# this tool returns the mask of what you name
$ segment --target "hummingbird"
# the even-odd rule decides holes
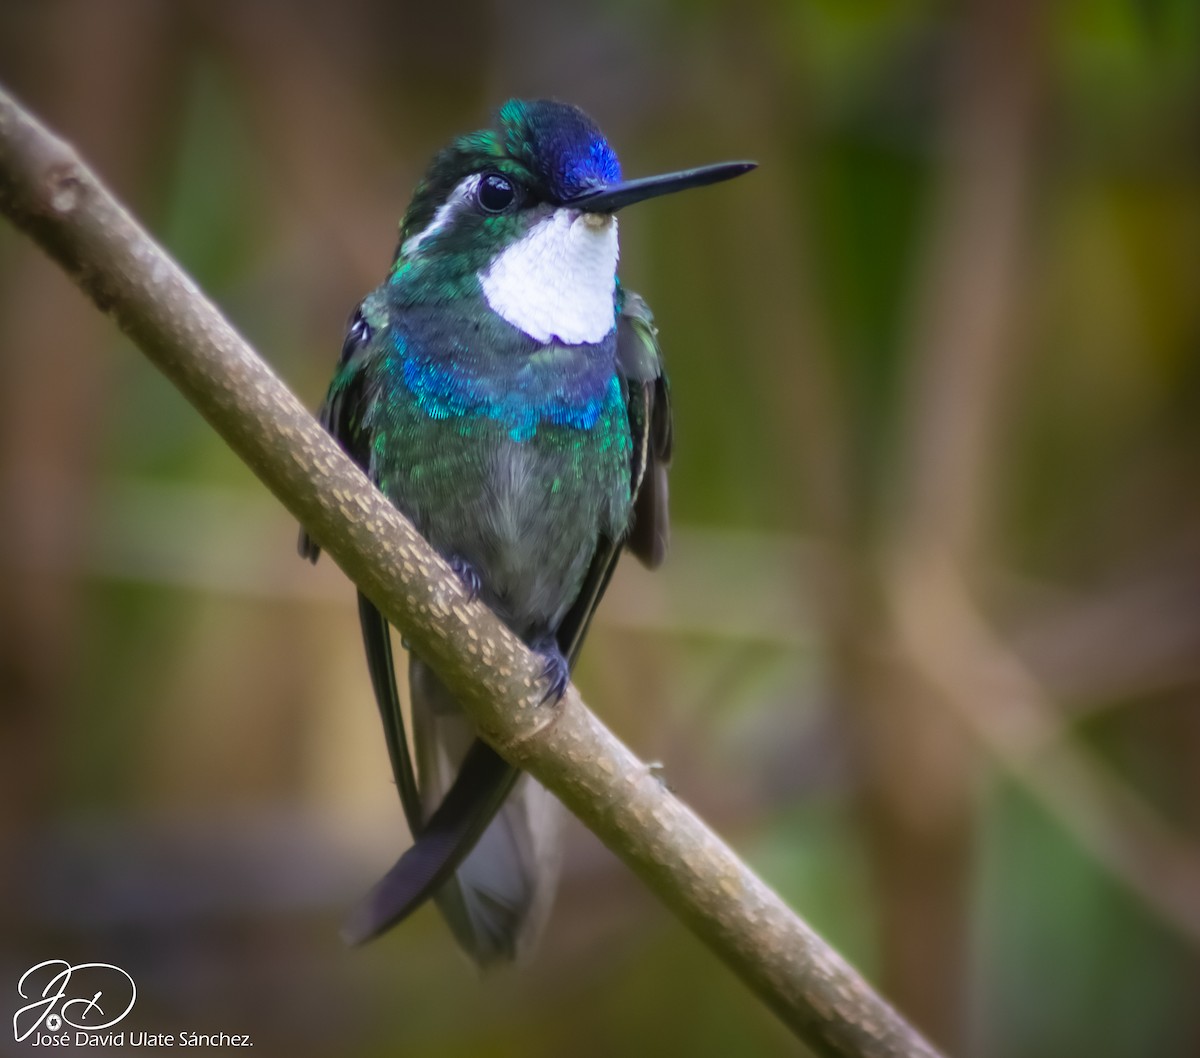
[[[404,214],[388,276],[354,310],[319,420],[395,507],[408,517],[463,581],[543,662],[544,706],[551,709],[563,695],[591,619],[624,549],[652,569],[662,563],[668,544],[667,472],[672,446],[670,396],[653,318],[643,299],[619,282],[617,211],[642,200],[735,177],[755,167],[752,162],[731,162],[625,181],[615,152],[594,122],[576,106],[555,101],[511,99],[500,108],[490,127],[457,138],[435,156]],[[561,806],[545,788],[507,763],[477,736],[468,717],[430,666],[418,655],[409,656],[412,752],[399,698],[389,625],[371,601],[359,593],[358,610],[369,671],[403,811],[414,842],[352,914],[342,933],[353,944],[378,936],[432,897],[462,949],[480,965],[515,959],[533,947],[547,919],[558,877]],[[301,530],[299,553],[315,563],[320,546]]]

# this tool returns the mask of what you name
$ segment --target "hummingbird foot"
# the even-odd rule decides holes
[[[448,563],[457,575],[468,594],[469,600],[473,602],[479,597],[482,587],[482,578],[474,566],[457,554],[448,558]]]
[[[547,683],[547,689],[541,700],[541,704],[556,704],[561,700],[570,681],[570,667],[553,636],[530,644],[531,648],[543,659],[544,665],[539,677]]]

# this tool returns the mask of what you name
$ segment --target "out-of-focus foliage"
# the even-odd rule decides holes
[[[937,1040],[959,1055],[1127,1056],[1200,1054],[1200,45],[1200,6],[1189,0],[1040,0],[594,3],[578,10],[544,0],[421,6],[375,0],[320,4],[51,0],[0,5],[0,78],[78,147],[308,403],[320,401],[351,306],[384,274],[406,198],[433,150],[514,93],[571,99],[598,118],[632,175],[743,156],[762,163],[750,178],[622,213],[623,279],[654,306],[669,360],[677,414],[674,553],[661,575],[622,569],[597,620],[577,678],[590,702],[805,915]],[[571,832],[563,893],[543,949],[529,967],[477,980],[431,911],[361,952],[341,948],[338,919],[406,843],[359,649],[350,587],[327,561],[314,570],[294,557],[294,526],[181,399],[31,247],[0,231],[0,448],[4,622],[0,654],[0,995],[33,963],[52,957],[117,962],[138,980],[133,1030],[251,1032],[260,1054],[433,1055],[794,1054],[784,1030],[583,831]],[[957,611],[937,574],[950,568],[970,603]]]

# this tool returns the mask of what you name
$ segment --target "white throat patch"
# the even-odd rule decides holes
[[[521,240],[504,250],[478,275],[489,307],[539,343],[555,340],[568,345],[600,342],[612,329],[615,322],[615,275],[619,252],[616,219],[561,207],[531,228]]]

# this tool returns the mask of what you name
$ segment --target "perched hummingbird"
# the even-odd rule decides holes
[[[668,535],[666,471],[673,443],[668,391],[652,316],[641,297],[619,285],[616,211],[642,199],[728,179],[754,167],[740,161],[625,182],[615,153],[589,116],[560,102],[513,100],[502,106],[492,127],[463,136],[436,155],[404,216],[389,276],[355,310],[320,417],[329,432],[508,627],[545,660],[546,703],[562,696],[592,615],[624,547],[652,568],[664,558]],[[558,874],[560,806],[535,780],[517,772],[480,739],[458,704],[425,661],[414,655],[409,664],[415,772],[396,688],[389,626],[372,603],[359,593],[359,613],[370,672],[402,805],[415,841],[351,917],[344,934],[355,943],[378,935],[432,895],[462,948],[480,964],[515,957],[532,946],[548,914]],[[302,531],[299,552],[315,562],[320,548]]]

